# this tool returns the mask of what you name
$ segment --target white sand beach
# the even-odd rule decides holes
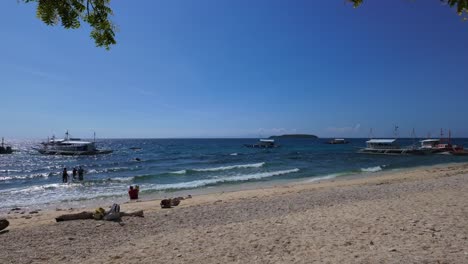
[[[122,223],[90,220],[80,220],[56,223],[54,217],[65,213],[82,211],[77,209],[66,211],[46,210],[33,213],[26,211],[15,211],[2,215],[10,221],[10,227],[0,235],[0,263],[7,263],[468,263],[468,163],[419,168],[362,178],[314,183],[297,183],[260,189],[200,195],[182,201],[178,208],[160,209],[159,200],[121,204],[124,211],[144,210],[145,218],[124,217]]]

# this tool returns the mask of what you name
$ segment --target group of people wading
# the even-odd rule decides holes
[[[66,183],[72,180],[74,180],[78,179],[79,181],[83,181],[84,179],[84,170],[80,165],[79,168],[74,167],[72,171],[72,179],[69,180],[69,175],[66,167],[63,169],[62,178],[63,183]]]

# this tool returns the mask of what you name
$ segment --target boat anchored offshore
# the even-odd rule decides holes
[[[12,154],[13,152],[13,150],[11,146],[5,144],[4,142],[4,138],[2,136],[2,139],[0,147],[0,154]]]
[[[244,144],[244,146],[252,148],[275,148],[279,146],[275,144],[275,140],[273,139],[260,139],[258,143],[254,144]]]
[[[340,139],[336,138],[334,139],[333,139],[327,142],[327,144],[347,144],[350,142],[345,140],[346,139]]]
[[[449,137],[447,138],[443,138],[443,131],[441,128],[441,138],[439,139],[427,139],[420,141],[421,145],[419,149],[428,151],[431,153],[448,153],[456,155],[465,155],[466,152],[463,147],[464,146],[454,145],[451,142],[451,132],[449,129]]]
[[[358,153],[373,154],[398,155],[403,155],[408,154],[419,155],[427,153],[423,150],[412,147],[406,148],[401,148],[399,144],[397,139],[371,139],[366,142],[366,148],[360,149]]]
[[[93,142],[87,141],[83,141],[78,138],[70,138],[67,130],[64,139],[58,139],[54,136],[46,142],[42,142],[40,147],[35,148],[38,152],[42,154],[55,155],[89,155],[104,154],[108,154],[114,152],[111,150],[100,150],[96,148],[96,144],[95,139]]]

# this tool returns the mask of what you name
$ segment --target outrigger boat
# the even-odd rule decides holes
[[[369,139],[366,143],[366,147],[359,150],[358,153],[373,154],[396,155],[423,155],[428,153],[428,151],[415,147],[417,146],[404,147],[402,148],[399,143],[397,138],[398,134],[398,128],[399,127],[395,126],[395,139]]]
[[[5,144],[4,142],[4,138],[2,136],[2,139],[0,147],[0,154],[12,154],[13,152],[13,150],[11,146]]]
[[[279,146],[275,144],[275,140],[273,139],[260,139],[258,143],[254,144],[244,144],[244,146],[252,148],[275,148]]]
[[[83,141],[78,138],[70,138],[67,130],[64,139],[58,139],[54,136],[46,142],[42,142],[40,147],[35,148],[38,152],[42,154],[55,155],[87,155],[108,154],[114,152],[111,150],[100,150],[96,148],[95,138],[93,142],[87,141]]]
[[[373,154],[399,155],[413,154],[411,155],[421,155],[426,153],[424,151],[416,148],[401,148],[397,140],[398,139],[371,139],[366,142],[366,148],[360,149],[358,153]]]
[[[443,136],[443,130],[441,130],[441,138],[439,139],[427,139],[420,141],[421,145],[419,149],[423,150],[428,151],[431,153],[448,153],[456,155],[458,154],[465,155],[466,151],[464,150],[463,146],[453,145],[451,142],[451,132],[449,129],[449,135],[448,139],[444,139]]]

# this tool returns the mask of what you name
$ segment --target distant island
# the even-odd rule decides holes
[[[319,138],[315,135],[303,134],[286,134],[284,135],[274,136],[270,136],[269,139],[285,139],[283,138],[290,139],[315,139]]]

